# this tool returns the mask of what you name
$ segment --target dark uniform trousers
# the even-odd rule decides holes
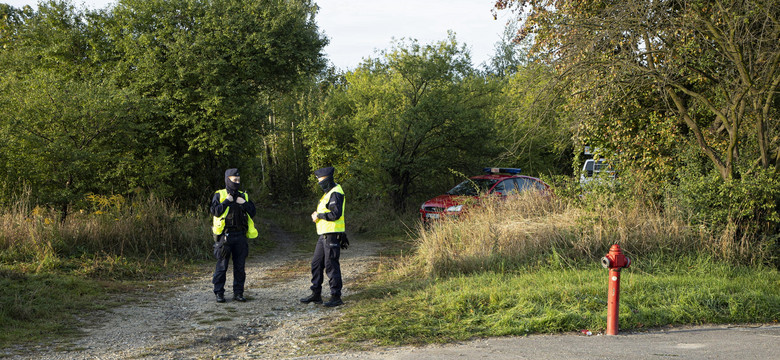
[[[231,257],[233,261],[233,293],[243,295],[246,276],[245,269],[245,262],[248,255],[248,243],[245,232],[226,232],[226,234],[221,236],[226,236],[227,240],[226,244],[228,252],[224,258],[217,261],[215,270],[212,281],[214,285],[214,294],[224,294],[225,291],[224,286],[226,282],[226,273]]]
[[[339,233],[332,233],[330,234],[324,234],[319,237],[311,263],[312,283],[311,289],[314,294],[321,294],[323,279],[323,270],[325,270],[329,279],[329,283],[331,296],[341,297],[342,281],[339,259],[340,253]]]

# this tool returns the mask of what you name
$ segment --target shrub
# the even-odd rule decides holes
[[[702,176],[689,169],[683,169],[680,173],[680,184],[670,192],[666,202],[666,209],[677,212],[679,217],[684,217],[693,225],[705,227],[712,237],[708,250],[718,257],[734,261],[763,262],[770,261],[776,256],[778,243],[777,236],[780,217],[777,210],[780,199],[780,178],[774,172],[757,169],[749,176],[724,182],[714,171]]]

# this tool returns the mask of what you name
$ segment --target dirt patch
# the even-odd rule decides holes
[[[277,268],[269,269],[265,275],[261,276],[259,286],[264,287],[272,287],[278,284],[288,282],[301,276],[300,275],[310,271],[310,261],[306,260],[297,260],[293,261],[290,261]]]

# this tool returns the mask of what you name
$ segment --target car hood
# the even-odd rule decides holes
[[[443,194],[429,200],[422,204],[425,207],[435,207],[446,208],[448,207],[466,203],[473,202],[478,197],[468,196],[458,196]]]

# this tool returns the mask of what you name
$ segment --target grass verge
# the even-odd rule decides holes
[[[508,273],[488,271],[434,279],[407,280],[390,291],[381,285],[366,290],[358,302],[347,308],[345,316],[329,328],[338,330],[328,335],[352,342],[369,342],[385,345],[440,343],[482,337],[577,331],[587,329],[595,333],[606,329],[607,291],[607,271],[596,264],[562,268],[558,265],[549,265]],[[661,265],[657,263],[623,270],[621,278],[620,311],[620,331],[645,329],[677,324],[762,323],[780,321],[780,272],[767,268],[734,267],[705,258],[682,259],[685,265]]]
[[[4,290],[0,296],[0,349],[16,345],[20,346],[80,335],[78,328],[98,320],[96,311],[134,301],[148,289],[148,285],[157,281],[177,283],[187,281],[204,270],[204,261],[198,261],[182,259],[178,260],[159,261],[103,255],[94,257],[66,258],[54,260],[43,270],[34,262],[19,262],[12,264],[0,264],[0,285]]]
[[[4,347],[14,344],[19,344],[20,338],[24,341],[34,340],[56,335],[75,334],[74,326],[79,320],[73,316],[78,312],[100,310],[107,300],[107,292],[103,284],[75,276],[65,276],[48,274],[40,275],[27,275],[14,271],[3,270],[0,285],[4,290],[0,300],[0,321],[4,330],[0,333],[0,344]]]

